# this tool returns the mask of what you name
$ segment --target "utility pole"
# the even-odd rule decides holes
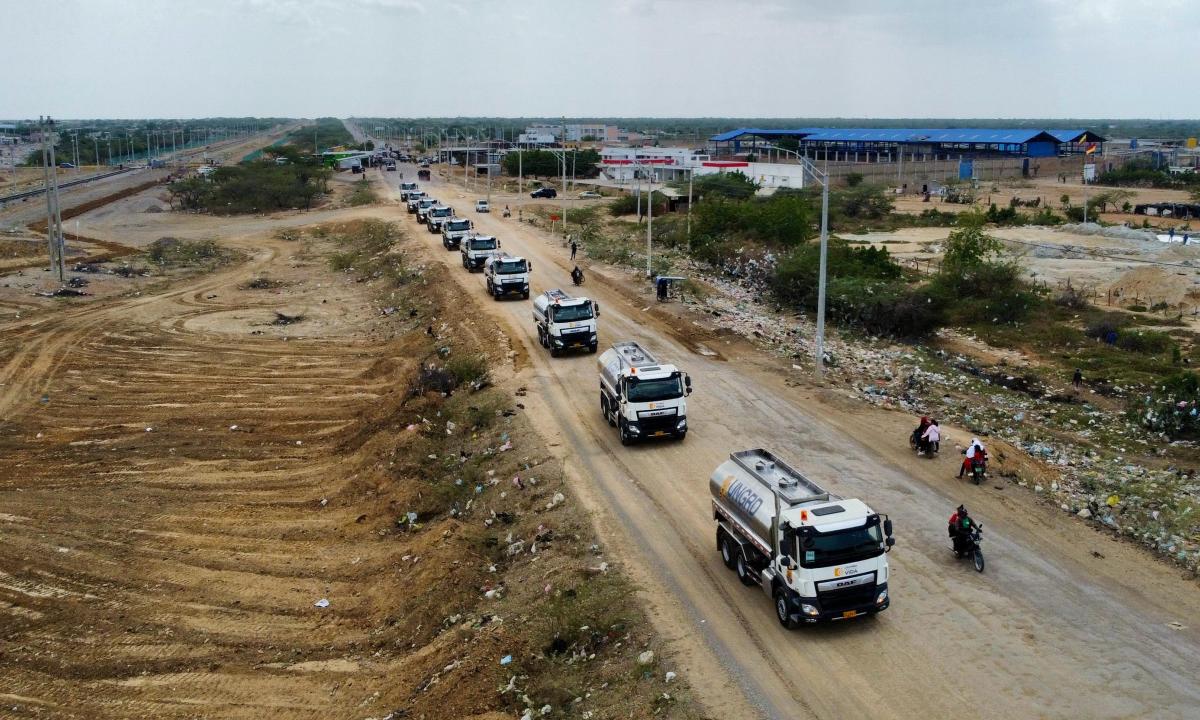
[[[62,232],[61,213],[59,205],[59,190],[57,174],[57,164],[54,145],[57,138],[53,130],[54,122],[50,117],[46,117],[42,125],[44,166],[46,175],[47,215],[47,230],[52,272],[56,269],[60,281],[65,281],[65,245]]]
[[[74,171],[77,176],[80,171],[79,164],[79,154],[78,131],[75,131],[72,135],[74,167]]]
[[[646,238],[647,248],[647,278],[653,277],[651,260],[652,246],[653,195],[653,185],[654,177],[651,168],[651,173],[648,177],[649,192],[647,202],[647,234]]]
[[[689,171],[688,199],[686,241],[688,254],[690,255],[691,245],[691,220],[693,197],[694,166]]]
[[[566,238],[567,216],[567,209],[566,162],[566,146],[565,115],[562,119],[562,141],[561,145],[562,153],[562,186],[563,190],[562,207],[562,228],[564,239]]]
[[[824,339],[827,261],[829,181],[826,163],[826,170],[822,178],[822,200],[820,242],[819,278],[817,318],[816,341],[816,366],[818,375],[822,375],[824,368]]]
[[[518,143],[518,193],[523,195],[523,150]]]

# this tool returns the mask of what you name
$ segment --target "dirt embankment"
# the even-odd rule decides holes
[[[453,718],[584,717],[695,717],[684,686],[672,681],[626,580],[611,566],[562,480],[562,469],[522,416],[524,389],[512,386],[509,347],[473,321],[477,304],[452,293],[443,268],[411,264],[400,241],[335,274],[326,256],[349,251],[344,228],[295,243],[259,236],[238,239],[248,262],[135,297],[106,299],[10,330],[16,342],[0,355],[0,528],[1,677],[0,702],[13,717]]]

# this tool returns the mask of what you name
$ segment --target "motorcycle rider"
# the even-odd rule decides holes
[[[986,469],[987,455],[986,450],[981,442],[977,437],[973,437],[971,443],[965,452],[965,456],[957,477],[959,479],[963,478],[965,472],[971,472],[973,463],[978,462],[983,463]]]
[[[577,264],[571,272],[571,275],[573,282],[576,286],[580,285],[583,281],[583,272]]]
[[[918,453],[930,454],[936,451],[940,442],[940,428],[936,419],[931,419],[929,425],[922,434],[921,443],[921,449]]]
[[[970,537],[973,526],[973,521],[964,505],[960,505],[950,517],[948,523],[948,534],[952,541],[956,556],[960,556],[970,551]]]
[[[921,416],[918,427],[912,432],[912,441],[919,453],[922,450],[921,445],[923,436],[930,423],[930,418],[927,416]]]

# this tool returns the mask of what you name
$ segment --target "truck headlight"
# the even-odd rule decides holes
[[[627,427],[631,435],[640,435],[640,430],[636,423],[627,423]]]
[[[684,418],[679,420],[677,424],[676,429],[680,431],[685,430],[687,426],[686,418]]]
[[[801,604],[801,612],[806,615],[813,617],[819,615],[818,609],[812,605],[808,604]]]
[[[888,593],[887,589],[882,589],[878,594],[875,601],[877,605],[885,602],[888,598]]]

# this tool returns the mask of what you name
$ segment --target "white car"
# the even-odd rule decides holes
[[[584,191],[579,194],[579,198],[584,199],[599,198],[603,197],[601,193],[596,191]]]
[[[485,200],[477,200],[475,207],[475,211],[481,213],[486,213],[490,212],[490,206],[489,201]]]

